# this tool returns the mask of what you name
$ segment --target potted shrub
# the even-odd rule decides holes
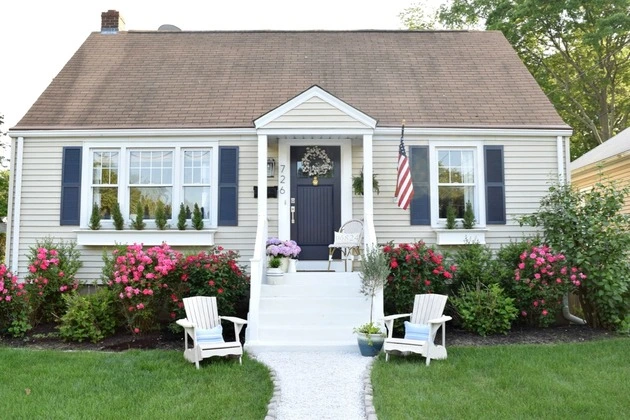
[[[284,272],[281,267],[282,262],[280,257],[276,256],[272,256],[268,261],[267,280],[269,284],[280,284]]]
[[[373,310],[374,298],[379,288],[382,288],[389,273],[389,267],[387,257],[380,247],[374,246],[367,248],[363,254],[359,274],[361,278],[361,293],[370,298],[370,311],[369,322],[354,329],[356,334],[360,352],[364,356],[374,356],[379,353],[383,345],[385,336],[380,326],[373,321]]]

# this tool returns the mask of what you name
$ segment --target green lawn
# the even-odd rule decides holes
[[[428,368],[424,363],[424,358],[392,356],[387,363],[382,355],[373,366],[372,376],[375,409],[380,420],[434,418],[463,419],[617,419],[626,418],[630,412],[630,338],[570,344],[490,346],[478,347],[450,347],[448,360],[433,360]]]
[[[273,385],[266,367],[244,356],[242,366],[235,359],[215,358],[204,361],[200,370],[184,360],[181,352],[156,350],[132,351],[121,353],[87,352],[70,352],[0,348],[0,417],[7,419],[123,419],[130,418],[151,419],[174,418],[235,419],[263,419],[273,390]]]

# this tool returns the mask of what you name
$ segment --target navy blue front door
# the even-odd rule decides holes
[[[296,241],[302,250],[299,256],[300,260],[328,260],[328,245],[333,243],[335,230],[340,226],[341,201],[340,186],[340,146],[319,146],[320,149],[324,150],[332,162],[333,169],[325,175],[317,176],[317,186],[313,182],[313,177],[309,176],[302,171],[301,161],[307,150],[307,146],[291,147],[291,205],[296,207],[291,220],[291,238]]]

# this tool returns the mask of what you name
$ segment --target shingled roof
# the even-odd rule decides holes
[[[507,41],[500,32],[445,31],[247,31],[243,32],[120,32],[116,34],[92,33],[14,129],[213,128],[253,127],[253,121],[311,87],[316,85],[375,119],[380,127],[396,127],[404,117],[409,127],[489,127],[568,128]]]

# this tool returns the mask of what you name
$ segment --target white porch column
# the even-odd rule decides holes
[[[250,285],[250,303],[248,317],[248,325],[246,331],[246,341],[254,341],[258,339],[259,309],[260,304],[261,286],[265,270],[265,245],[268,232],[267,209],[267,135],[258,135],[257,153],[258,157],[257,185],[258,189],[257,209],[258,213],[256,237],[253,257],[250,261],[251,272]]]
[[[363,167],[364,215],[364,250],[377,245],[377,240],[375,232],[373,213],[374,196],[373,191],[373,138],[372,134],[365,134],[363,137]],[[380,288],[374,297],[374,318],[377,323],[383,323],[384,313],[384,300],[382,287]]]
[[[363,137],[363,178],[364,219],[364,246],[376,243],[376,238],[373,217],[373,163],[372,134],[365,134]]]

